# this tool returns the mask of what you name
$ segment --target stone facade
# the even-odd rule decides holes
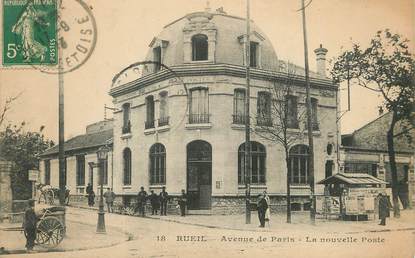
[[[142,77],[131,82],[114,85],[110,92],[116,110],[114,114],[114,174],[113,183],[115,193],[127,199],[137,194],[139,188],[153,189],[157,194],[164,185],[172,196],[179,196],[181,189],[188,189],[189,165],[188,147],[196,141],[203,141],[211,147],[210,176],[210,186],[206,193],[209,197],[208,204],[214,213],[240,212],[244,205],[244,186],[238,183],[238,149],[245,139],[244,125],[233,122],[235,90],[246,88],[244,60],[244,19],[223,14],[192,13],[170,24],[152,41],[147,60],[153,60],[153,47],[162,46],[161,61],[172,69],[174,73],[164,69],[157,71],[148,66]],[[337,86],[323,76],[311,73],[311,96],[319,101],[317,107],[319,130],[314,131],[315,173],[315,183],[325,177],[325,165],[328,159],[333,163],[333,171],[337,171],[338,128],[336,123],[338,102]],[[271,43],[256,25],[252,22],[252,39],[260,44],[257,57],[258,66],[251,69],[251,87],[250,104],[253,129],[257,131],[256,123],[258,99],[259,92],[267,92],[278,83],[284,82],[287,75],[281,67]],[[252,133],[250,139],[263,145],[266,151],[266,183],[251,186],[253,197],[266,190],[275,202],[275,211],[283,206],[286,184],[285,154],[281,146]],[[190,94],[192,90],[203,89],[207,91],[209,119],[200,123],[191,122]],[[150,157],[151,148],[156,144],[162,144],[165,149],[165,183],[151,184],[150,168],[151,164]],[[191,61],[188,52],[192,50],[188,45],[192,35],[206,33],[208,40],[208,57],[206,61]],[[302,112],[305,108],[305,96],[304,77],[300,74],[303,70],[297,67],[299,72],[295,78],[292,94],[298,97],[298,109]],[[293,197],[302,209],[308,204],[310,190],[307,184],[290,186]],[[124,153],[127,149],[131,151],[131,182],[124,185]],[[161,111],[162,96],[168,95],[168,123],[160,126]],[[148,97],[154,101],[153,120],[155,125],[148,126]],[[125,131],[125,106],[129,107],[128,126],[131,130]],[[307,145],[307,138],[305,134],[297,143]],[[316,185],[316,194],[323,194],[322,186]],[[327,153],[327,144],[332,144],[333,152]]]

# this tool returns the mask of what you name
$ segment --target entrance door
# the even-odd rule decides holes
[[[211,147],[210,144],[204,141],[198,140],[199,141],[194,141],[188,144],[187,149],[187,182],[188,204],[188,209],[211,209],[212,175]]]
[[[325,178],[327,178],[331,176],[332,176],[333,166],[334,165],[332,160],[328,160],[327,162],[326,160],[325,169]]]

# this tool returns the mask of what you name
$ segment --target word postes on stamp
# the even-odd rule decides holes
[[[38,64],[47,65],[56,65],[58,61],[57,38],[57,4],[56,0],[2,0],[3,8],[3,65],[7,66],[16,65],[34,65]]]
[[[57,35],[57,43],[59,50],[59,57],[61,60],[61,66],[60,70],[57,66],[35,65],[36,68],[46,73],[65,73],[73,71],[82,66],[90,57],[95,47],[97,38],[97,28],[95,20],[91,10],[91,7],[81,0],[60,0],[58,8]]]

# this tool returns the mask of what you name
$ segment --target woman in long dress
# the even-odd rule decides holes
[[[264,196],[265,201],[266,200],[268,208],[266,209],[265,216],[265,221],[268,225],[269,227],[270,225],[270,200],[269,196],[268,196],[266,191],[263,192]]]

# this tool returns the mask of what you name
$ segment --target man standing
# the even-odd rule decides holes
[[[149,195],[150,202],[152,209],[152,215],[157,215],[157,211],[158,211],[160,205],[159,200],[159,196],[155,194],[153,190],[149,191],[151,192],[150,197]]]
[[[111,188],[107,188],[107,190],[104,194],[104,197],[107,205],[108,211],[108,213],[112,213],[113,211],[113,203],[115,199],[116,195],[115,194],[112,190]]]
[[[92,187],[91,183],[88,183],[87,187],[86,188],[86,192],[88,199],[88,206],[91,207],[94,205],[95,194]]]
[[[36,229],[37,217],[35,213],[34,208],[35,201],[31,199],[29,201],[29,206],[25,211],[23,223],[23,228],[25,233],[26,239],[26,246],[27,252],[31,252],[33,249],[35,243],[36,235]]]
[[[184,189],[181,190],[182,193],[180,197],[179,198],[178,203],[180,207],[181,216],[185,216],[186,207],[187,201],[187,196]]]
[[[167,208],[168,197],[168,193],[164,190],[166,189],[164,185],[162,188],[162,190],[159,195],[160,202],[161,208],[160,215],[163,216],[163,215],[166,216]]]
[[[390,211],[391,205],[389,199],[386,194],[379,193],[378,196],[379,208],[378,206],[379,212],[379,219],[381,219],[381,221],[379,225],[385,226],[386,224],[386,218],[389,217],[390,217]]]
[[[137,202],[139,210],[139,213],[141,217],[144,217],[145,215],[145,206],[147,199],[147,193],[144,189],[144,187],[139,188],[141,189],[139,193],[138,194],[137,198]]]
[[[258,208],[258,217],[260,222],[260,226],[258,227],[265,227],[265,215],[267,208],[268,210],[268,205],[266,200],[262,194],[261,193],[258,197],[257,210]]]

